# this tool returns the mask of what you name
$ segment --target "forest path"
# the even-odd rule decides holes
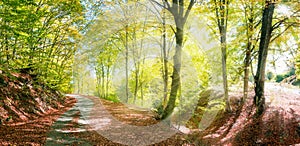
[[[288,84],[270,83],[266,83],[265,86],[266,103],[270,105],[271,106],[281,107],[289,109],[290,108],[299,109],[300,101],[300,89],[294,86],[292,86]],[[297,114],[300,114],[300,112],[297,112]]]
[[[47,135],[46,145],[149,145],[153,144],[157,145],[166,144],[171,145],[182,144],[185,142],[178,137],[179,131],[171,127],[165,121],[159,122],[153,118],[153,113],[145,110],[141,111],[128,107],[121,103],[114,103],[106,100],[100,99],[98,97],[78,95],[67,95],[73,97],[78,101],[75,105],[59,117],[53,125]]]
[[[75,97],[77,101],[74,106],[60,116],[53,125],[52,124],[51,130],[47,135],[46,145],[71,145],[69,144],[75,145],[73,144],[79,145],[77,144],[92,145],[87,142],[87,141],[80,139],[76,138],[76,137],[72,135],[81,132],[87,131],[86,126],[85,128],[86,122],[82,115],[81,114],[91,110],[93,106],[93,102],[90,100],[86,98],[84,98],[80,96],[73,96]]]

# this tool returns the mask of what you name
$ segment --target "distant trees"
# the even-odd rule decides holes
[[[293,36],[296,41],[297,33],[296,25],[298,12],[297,4],[287,4],[283,2],[278,5],[286,5],[287,15],[289,10],[294,12],[286,16],[281,15],[275,11],[275,3],[270,1],[262,1],[244,0],[240,2],[226,0],[216,1],[203,1],[196,4],[196,1],[185,2],[180,0],[170,1],[165,0],[161,2],[155,1],[150,1],[149,5],[156,4],[159,8],[152,7],[148,9],[144,4],[128,1],[125,3],[112,2],[106,7],[110,9],[99,16],[95,26],[91,27],[86,36],[93,38],[85,42],[91,42],[92,54],[97,55],[97,60],[94,60],[98,82],[99,94],[104,97],[107,96],[107,92],[120,92],[124,95],[121,99],[129,103],[134,103],[141,99],[143,100],[155,95],[162,100],[163,112],[161,113],[162,118],[168,117],[173,111],[182,96],[181,89],[182,82],[181,69],[184,65],[181,58],[183,49],[196,53],[197,46],[192,41],[190,36],[184,34],[187,18],[192,10],[200,10],[192,12],[192,16],[201,16],[202,20],[207,21],[208,27],[212,28],[212,32],[220,41],[220,46],[222,54],[222,71],[217,70],[219,74],[223,74],[223,84],[225,93],[227,110],[230,111],[228,91],[231,89],[230,85],[238,83],[243,83],[244,96],[243,101],[247,99],[249,89],[248,84],[249,80],[256,70],[255,81],[255,91],[257,95],[254,97],[255,103],[259,109],[263,109],[263,92],[266,67],[269,61],[266,57],[270,49],[273,56],[285,47],[280,47],[282,41],[290,40],[285,34],[286,32],[288,36]],[[123,85],[115,89],[110,87],[112,82],[109,74],[112,66],[122,67],[126,72],[118,72],[126,77],[118,82]],[[200,77],[206,86],[210,78],[219,78],[213,75],[208,71],[210,66],[206,64]],[[199,53],[200,57],[198,58],[191,54],[192,61],[200,73],[201,67],[198,62],[204,63],[208,61],[202,58],[209,57]],[[155,56],[153,51],[161,55],[154,57],[150,62],[148,54]],[[174,48],[172,51],[172,38],[175,38]],[[108,52],[116,52],[110,56]],[[171,62],[169,56],[174,55]],[[158,79],[154,79],[156,75],[161,77]],[[166,45],[169,40],[171,45]],[[257,67],[252,65],[258,63]],[[116,60],[109,57],[116,57]],[[229,58],[226,54],[230,54]],[[112,88],[108,91],[107,88]],[[198,19],[201,17],[194,17]],[[165,21],[172,21],[172,23]]]
[[[110,88],[110,92],[121,93],[120,98],[123,102],[134,103],[137,101],[141,103],[151,97],[160,99],[165,109],[164,118],[171,114],[175,106],[175,102],[180,95],[180,89],[181,83],[180,79],[181,59],[181,53],[183,48],[184,38],[183,30],[189,14],[195,1],[191,1],[187,4],[181,1],[176,4],[170,4],[165,1],[163,5],[169,8],[160,7],[156,5],[156,8],[150,8],[143,5],[127,2],[126,4],[120,3],[116,4],[112,7],[112,11],[108,11],[98,17],[98,21],[94,25],[87,34],[85,42],[90,50],[98,59],[94,62],[97,69],[96,73],[98,80],[104,81],[99,76],[103,73],[107,73],[107,70],[102,71],[100,67],[107,68],[107,64],[101,65],[101,62],[108,60],[109,53],[104,53],[114,49],[120,51],[116,54],[110,54],[118,59],[109,61],[122,75],[118,81],[114,81],[122,85]],[[199,70],[204,67],[195,61],[205,62],[202,56],[192,55]],[[188,44],[190,50],[196,51],[197,45]],[[200,76],[205,79],[200,82],[207,85],[207,76]],[[171,55],[174,55],[173,62],[169,61]],[[192,54],[201,54],[199,50]],[[207,72],[207,65],[203,71]],[[102,89],[100,96],[105,92]],[[202,75],[207,74],[200,71]],[[113,82],[109,80],[104,82]]]

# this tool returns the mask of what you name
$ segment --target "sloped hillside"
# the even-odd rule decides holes
[[[24,73],[20,73],[0,70],[0,125],[4,125],[10,123],[32,120],[49,113],[54,110],[58,110],[59,108],[63,106],[65,98],[62,94],[47,87],[42,83],[35,82],[35,76]]]

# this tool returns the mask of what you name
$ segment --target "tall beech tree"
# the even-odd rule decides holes
[[[222,70],[223,82],[224,94],[226,102],[226,109],[227,111],[231,111],[231,109],[229,101],[228,89],[227,70],[227,60],[226,62],[227,56],[227,40],[226,42],[227,36],[226,37],[227,31],[228,14],[229,8],[229,0],[218,0],[220,1],[214,0],[214,8],[215,10],[217,23],[220,35],[220,39],[222,59]]]
[[[196,1],[194,0],[190,0],[190,1],[185,11],[186,4],[185,6],[185,0],[173,0],[171,4],[166,0],[163,1],[163,2],[165,6],[162,5],[155,1],[155,3],[159,4],[170,12],[174,18],[175,23],[176,27],[176,30],[174,30],[176,40],[176,44],[175,53],[173,57],[173,70],[171,84],[171,89],[169,99],[164,111],[161,116],[163,120],[164,119],[167,118],[173,111],[175,107],[175,102],[178,96],[180,96],[179,93],[181,81],[180,77],[181,65],[181,58],[183,42],[184,31],[184,27],[186,23],[187,19],[192,8]]]
[[[263,113],[265,104],[264,90],[265,80],[265,74],[267,58],[271,36],[273,28],[272,27],[272,23],[273,15],[275,7],[275,1],[271,0],[266,0],[265,3],[265,7],[263,11],[262,21],[261,32],[260,42],[259,46],[257,70],[255,77],[255,92],[254,103],[257,107],[257,114],[260,115]]]
[[[243,97],[242,101],[244,102],[247,99],[249,90],[249,83],[250,71],[251,59],[253,56],[254,49],[257,47],[257,44],[259,36],[256,35],[259,34],[257,30],[258,30],[259,24],[261,23],[260,18],[258,21],[258,16],[260,16],[260,11],[258,15],[258,7],[262,6],[260,4],[260,3],[253,0],[247,0],[243,2],[244,20],[246,32],[246,45],[244,63],[244,73],[243,92]]]

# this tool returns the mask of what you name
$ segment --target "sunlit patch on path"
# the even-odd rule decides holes
[[[281,107],[287,109],[291,108],[298,109],[300,104],[300,89],[287,84],[270,83],[266,83],[265,89],[266,93],[265,92],[266,98],[266,103],[270,105],[271,106]],[[300,114],[299,112],[298,114]]]
[[[46,145],[93,145],[97,144],[132,145],[148,145],[160,143],[173,145],[178,144],[183,144],[184,140],[176,139],[176,135],[179,131],[164,121],[159,122],[154,119],[151,114],[146,111],[133,110],[120,103],[114,103],[91,96],[71,95],[76,98],[77,102],[73,107],[63,114],[58,119],[53,125],[50,132],[48,133],[47,138]]]
[[[86,127],[86,121],[81,114],[84,113],[84,114],[88,114],[87,112],[91,111],[91,110],[93,106],[93,102],[87,98],[83,98],[79,96],[74,96],[77,100],[78,102],[70,109],[59,117],[56,122],[52,125],[51,130],[47,135],[47,138],[46,145],[63,145],[78,144],[82,144],[89,145],[89,142],[78,138],[74,137],[74,134],[87,131],[85,125]]]

